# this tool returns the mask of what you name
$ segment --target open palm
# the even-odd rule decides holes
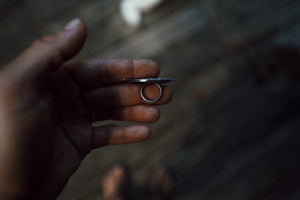
[[[92,149],[113,144],[122,144],[143,141],[149,137],[150,131],[147,126],[135,125],[125,127],[109,125],[97,127],[93,127],[91,122],[95,120],[99,121],[111,119],[115,120],[141,122],[155,122],[159,117],[159,110],[153,105],[146,105],[139,95],[140,85],[122,83],[123,78],[135,78],[156,77],[159,73],[159,68],[156,63],[150,60],[129,60],[121,59],[81,61],[65,63],[81,49],[86,37],[85,26],[79,20],[75,20],[66,28],[54,35],[48,36],[36,41],[32,46],[16,59],[7,65],[0,73],[0,197],[7,198],[47,198],[55,198],[62,190],[70,177],[78,167],[81,161]],[[165,85],[163,96],[157,104],[166,104],[171,98],[171,90]],[[155,96],[157,91],[150,86],[144,91],[150,96]]]

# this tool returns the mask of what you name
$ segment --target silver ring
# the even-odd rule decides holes
[[[122,80],[127,83],[144,83],[141,88],[140,91],[140,95],[142,99],[146,102],[150,103],[154,103],[160,100],[162,96],[163,92],[163,90],[160,84],[165,84],[169,83],[173,81],[176,81],[176,79],[168,78],[144,78],[140,79],[130,78],[126,78]],[[160,92],[159,97],[155,98],[157,99],[151,100],[147,99],[144,95],[144,91],[143,91],[146,85],[148,85],[149,84],[154,84],[159,88]]]
[[[146,102],[150,103],[154,103],[158,101],[159,101],[162,96],[163,90],[162,92],[162,88],[159,83],[155,82],[147,82],[144,84],[143,85],[140,90],[140,95],[142,99]],[[143,91],[146,85],[150,85],[148,84],[154,84],[159,88],[160,92],[159,96],[155,99],[154,100],[150,100],[145,97],[143,93],[144,93]]]

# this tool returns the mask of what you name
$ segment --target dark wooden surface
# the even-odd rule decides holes
[[[161,120],[152,127],[153,135],[146,143],[109,147],[94,151],[83,161],[81,167],[70,180],[64,191],[58,199],[100,199],[100,181],[104,174],[115,162],[124,161],[128,164],[137,183],[142,184],[146,179],[153,165],[163,163],[169,166],[174,175],[176,186],[176,199],[239,200],[300,200],[300,134],[300,107],[300,60],[299,56],[300,40],[300,0],[251,0],[192,0],[188,1],[176,0],[167,0],[155,10],[145,14],[143,24],[137,29],[128,27],[119,16],[119,0],[43,0],[1,0],[0,5],[0,63],[4,64],[21,52],[35,38],[59,29],[69,20],[77,16],[85,21],[89,30],[89,34],[86,46],[76,59],[87,58],[150,58],[156,60],[162,67],[162,76],[178,79],[172,86],[174,93],[173,103],[161,108]]]

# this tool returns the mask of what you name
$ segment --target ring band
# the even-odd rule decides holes
[[[163,92],[163,90],[160,84],[165,84],[169,83],[173,81],[176,81],[176,79],[166,78],[146,78],[138,79],[126,78],[122,80],[127,83],[144,83],[141,88],[140,91],[140,95],[142,99],[146,102],[150,103],[154,103],[160,100],[162,96]],[[153,100],[147,99],[144,95],[144,89],[147,84],[154,84],[159,88],[160,92],[159,96],[155,99]]]
[[[154,103],[158,101],[159,101],[162,96],[162,88],[160,84],[155,82],[147,82],[144,84],[143,85],[140,90],[140,95],[142,99],[146,102],[150,103]],[[160,92],[159,96],[155,99],[154,100],[150,100],[145,97],[144,94],[144,90],[145,86],[149,85],[150,84],[154,84],[159,88]]]

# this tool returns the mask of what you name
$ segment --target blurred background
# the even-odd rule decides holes
[[[140,144],[106,147],[92,152],[86,157],[78,171],[73,175],[63,193],[59,196],[58,200],[100,199],[100,181],[115,162],[124,161],[128,166],[135,181],[140,185],[144,184],[154,165],[163,164],[169,167],[176,186],[175,199],[208,200],[300,200],[300,59],[299,55],[300,41],[300,0],[165,0],[150,11],[144,12],[139,26],[130,26],[122,17],[120,10],[120,0],[0,0],[0,65],[4,64],[24,50],[36,38],[60,29],[71,19],[78,16],[86,23],[89,31],[87,42],[83,50],[75,59],[100,58],[147,58],[156,60],[161,66],[161,77],[170,77],[178,80],[170,85],[174,92],[173,102],[161,108],[161,120],[152,127],[153,135],[149,140]]]

